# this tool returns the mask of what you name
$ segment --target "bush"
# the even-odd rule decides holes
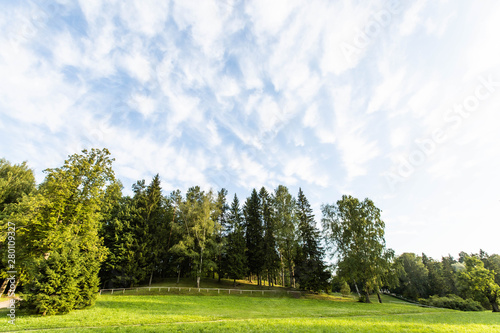
[[[340,289],[340,293],[341,293],[343,297],[346,297],[350,295],[351,291],[351,290],[348,284],[344,281]]]
[[[464,311],[483,311],[484,309],[479,302],[469,299],[464,300],[464,299],[456,295],[451,294],[444,297],[440,297],[436,295],[432,296],[427,299],[419,299],[420,304],[436,307],[445,308]]]

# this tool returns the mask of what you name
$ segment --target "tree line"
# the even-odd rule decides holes
[[[226,189],[204,191],[198,186],[190,187],[184,195],[179,189],[164,195],[159,174],[149,181],[139,180],[132,186],[133,194],[129,196],[122,193],[123,187],[113,173],[111,156],[107,149],[93,149],[69,156],[61,168],[47,169],[44,181],[36,186],[33,173],[26,163],[15,165],[0,159],[0,217],[3,228],[9,221],[16,225],[16,256],[17,284],[22,285],[27,295],[25,305],[35,312],[43,314],[64,313],[94,304],[99,288],[133,287],[165,278],[191,277],[198,288],[205,278],[247,279],[264,287],[278,285],[312,291],[329,290],[332,284],[341,281],[354,287],[364,301],[370,302],[369,295],[380,290],[389,289],[414,298],[445,294],[433,272],[442,266],[428,258],[421,261],[427,271],[425,292],[410,279],[421,280],[420,269],[412,270],[419,259],[408,254],[397,256],[385,246],[384,232],[385,226],[380,216],[381,212],[369,198],[362,201],[346,195],[334,204],[322,205],[321,232],[308,201],[301,188],[295,198],[283,184],[270,192],[265,188],[255,189],[242,201],[235,195],[230,199]],[[454,271],[464,286],[450,291],[484,300],[489,297],[494,311],[499,295],[496,259],[487,261],[472,255],[463,258],[463,271]],[[1,240],[2,251],[1,278],[7,278],[6,237]],[[329,267],[326,258],[335,264]],[[1,291],[6,289],[6,279]]]

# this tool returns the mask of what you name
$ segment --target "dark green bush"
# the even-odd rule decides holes
[[[419,299],[419,302],[424,305],[436,307],[452,309],[464,311],[483,311],[484,309],[479,302],[469,299],[464,300],[464,299],[456,295],[451,294],[444,297],[440,297],[436,295],[432,296],[427,299]]]

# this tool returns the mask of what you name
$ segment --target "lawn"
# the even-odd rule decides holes
[[[6,309],[0,312],[4,322],[0,324],[2,331],[18,331],[29,330],[49,332],[214,332],[388,332],[500,332],[500,315],[489,312],[479,312],[468,313],[449,310],[424,308],[402,303],[366,304],[354,302],[338,302],[326,296],[296,298],[290,297],[252,297],[248,295],[222,295],[201,297],[197,295],[101,295],[95,306],[88,309],[76,311],[63,316],[42,317],[38,316],[28,316],[19,311],[16,325],[7,324]]]

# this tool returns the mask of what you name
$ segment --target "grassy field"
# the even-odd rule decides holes
[[[252,332],[437,332],[500,332],[500,315],[488,312],[467,313],[450,310],[424,308],[402,303],[366,304],[349,301],[339,302],[335,297],[318,295],[299,298],[287,297],[254,297],[242,295],[222,295],[201,297],[197,295],[101,295],[95,307],[88,309],[76,311],[66,315],[48,317],[28,316],[18,311],[16,325],[7,324],[6,310],[0,311],[4,322],[0,324],[0,331],[82,332]]]

